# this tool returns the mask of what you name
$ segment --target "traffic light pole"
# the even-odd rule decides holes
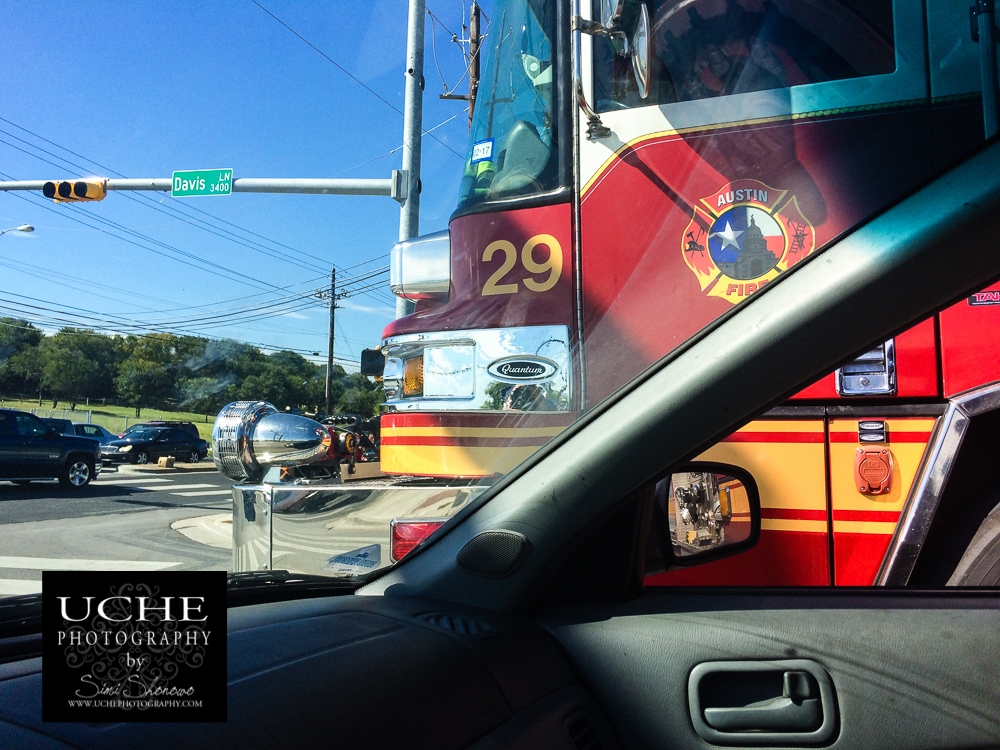
[[[389,179],[264,178],[237,178],[232,181],[232,192],[318,194],[376,196],[390,197],[404,204],[407,187],[405,173],[394,169]],[[169,178],[115,179],[102,180],[107,191],[153,191],[170,192],[173,181]],[[0,181],[0,191],[42,191],[47,180],[22,180],[18,181]]]
[[[422,98],[424,87],[424,48],[425,0],[409,0],[405,82],[404,92],[402,169],[406,177],[407,186],[400,210],[399,241],[411,239],[419,234],[419,214],[422,118]],[[396,297],[396,318],[402,317],[413,312],[414,304],[406,299]]]

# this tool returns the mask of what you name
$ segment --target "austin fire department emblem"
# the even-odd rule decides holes
[[[718,192],[701,200],[695,207],[681,243],[685,263],[695,274],[703,291],[709,296],[720,297],[734,304],[740,302],[806,257],[815,250],[815,230],[802,213],[794,196],[783,190],[776,190],[759,181],[743,179],[729,183]]]

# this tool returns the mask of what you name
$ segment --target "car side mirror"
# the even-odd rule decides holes
[[[755,545],[760,535],[760,500],[757,485],[752,475],[744,469],[731,465],[702,462],[696,462],[684,466],[655,484],[646,559],[646,574],[704,563],[743,552]]]

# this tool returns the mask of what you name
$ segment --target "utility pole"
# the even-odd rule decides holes
[[[330,417],[332,409],[332,369],[334,362],[335,324],[335,311],[337,307],[336,282],[336,267],[334,266],[331,272],[331,283],[329,297],[329,324],[327,365],[325,389],[325,416]]]
[[[480,28],[480,9],[477,3],[473,2],[470,9],[470,24],[468,29],[469,57],[469,90],[467,95],[462,95],[447,93],[439,95],[439,99],[469,101],[469,128],[471,132],[473,121],[473,116],[480,78],[480,63],[479,52],[481,43]]]
[[[469,106],[469,128],[471,133],[474,111],[479,84],[480,66],[479,52],[480,48],[480,9],[478,3],[473,2],[470,11],[469,42],[470,61],[469,76],[469,92],[468,96]]]
[[[406,184],[405,197],[401,205],[398,241],[411,239],[419,234],[419,215],[422,115],[422,98],[424,87],[424,33],[426,9],[424,0],[409,0],[407,44],[405,78],[402,168]],[[396,303],[396,318],[410,314],[414,308],[414,303],[398,297]]]

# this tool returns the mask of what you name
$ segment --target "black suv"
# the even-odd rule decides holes
[[[0,408],[0,478],[24,485],[34,479],[57,478],[62,485],[81,489],[97,476],[102,466],[99,454],[99,442],[95,439],[60,434],[39,418],[25,412]]]

